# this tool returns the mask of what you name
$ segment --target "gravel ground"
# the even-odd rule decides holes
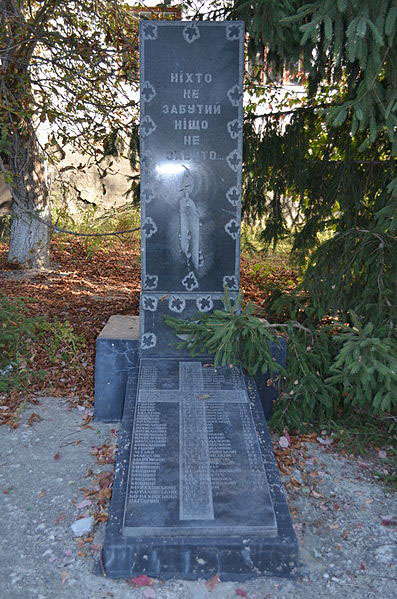
[[[80,489],[89,487],[95,477],[111,469],[111,464],[99,465],[91,453],[92,447],[115,443],[114,426],[95,423],[83,427],[85,415],[61,399],[43,398],[37,406],[30,405],[22,412],[20,428],[10,430],[4,426],[0,428],[1,553],[0,558],[1,598],[8,599],[200,599],[264,598],[324,599],[333,597],[397,599],[397,529],[392,518],[397,516],[396,494],[377,480],[373,473],[376,465],[369,459],[349,459],[318,443],[308,443],[293,451],[292,474],[284,475],[289,497],[289,505],[300,543],[302,569],[298,580],[262,578],[243,583],[219,583],[209,590],[204,581],[188,582],[177,580],[165,583],[156,580],[152,586],[136,588],[126,581],[116,581],[95,576],[92,572],[94,560],[99,551],[104,525],[97,527],[93,541],[85,543],[74,536],[71,526],[80,515],[89,516],[94,507]]]

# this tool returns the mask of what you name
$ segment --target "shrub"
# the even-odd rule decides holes
[[[79,351],[85,344],[84,338],[75,334],[69,322],[49,321],[41,316],[29,316],[27,303],[36,301],[30,298],[9,298],[0,295],[0,392],[5,392],[15,388],[26,388],[35,379],[42,377],[45,373],[32,367],[32,348],[35,341],[44,342],[48,352],[49,361],[59,359],[71,361],[77,357]]]
[[[282,372],[282,392],[275,406],[274,423],[300,429],[303,422],[324,422],[339,417],[342,411],[346,414],[359,410],[367,415],[380,416],[397,408],[397,341],[394,330],[389,327],[379,328],[375,333],[375,326],[371,323],[361,325],[356,315],[351,313],[351,327],[336,321],[318,324],[317,328],[306,326],[291,320],[285,323],[270,323],[255,316],[253,303],[242,308],[242,294],[238,295],[233,305],[225,289],[225,310],[215,310],[212,314],[198,315],[193,321],[185,321],[172,317],[165,317],[165,322],[179,334],[187,334],[186,340],[176,343],[178,348],[188,348],[192,356],[202,353],[214,353],[214,362],[221,365],[240,364],[249,374]],[[277,343],[280,334],[288,336],[288,366],[285,371],[271,358],[270,343]]]

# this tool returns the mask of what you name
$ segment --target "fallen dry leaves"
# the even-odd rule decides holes
[[[41,417],[39,414],[33,412],[30,416],[27,422],[28,425],[31,426],[32,426],[34,422],[37,422],[43,419]]]
[[[2,292],[9,297],[29,297],[38,301],[26,303],[29,316],[44,316],[50,321],[69,322],[76,334],[85,338],[86,344],[74,360],[63,361],[60,355],[51,360],[46,344],[32,342],[31,359],[27,365],[34,371],[46,371],[44,379],[35,381],[29,386],[29,393],[16,391],[0,395],[0,422],[15,428],[19,425],[17,410],[23,401],[36,402],[34,393],[67,397],[74,403],[90,409],[93,402],[93,391],[95,347],[96,337],[112,314],[138,314],[140,282],[139,245],[128,246],[118,242],[100,249],[93,255],[87,255],[82,242],[74,238],[61,239],[52,242],[51,253],[52,270],[27,277],[23,272],[13,270],[6,262],[7,247],[5,243],[0,243],[0,280]]]
[[[205,585],[208,590],[213,590],[221,581],[218,575],[215,575],[209,579],[205,582]]]
[[[127,581],[129,584],[135,587],[144,587],[153,585],[156,581],[156,580],[148,576],[143,574],[132,578]]]
[[[80,490],[84,497],[84,499],[75,505],[79,509],[89,508],[89,512],[94,516],[95,525],[101,522],[106,522],[108,518],[107,506],[112,494],[113,475],[113,471],[109,469],[96,475],[91,468],[84,477],[90,479],[89,486],[80,488]],[[109,464],[113,462],[116,449],[115,445],[105,444],[101,446],[93,446],[91,452],[94,456],[98,464]]]
[[[116,449],[116,445],[114,444],[108,445],[110,444],[105,444],[101,446],[94,446],[91,451],[92,455],[97,459],[98,464],[109,464],[113,463],[115,459]]]
[[[32,382],[28,391],[16,391],[0,395],[0,422],[14,428],[18,427],[18,408],[23,401],[37,402],[34,394],[68,397],[72,404],[90,411],[93,403],[93,393],[95,346],[96,338],[111,315],[116,314],[138,315],[140,284],[140,250],[138,241],[128,245],[113,240],[90,255],[85,249],[84,241],[68,236],[59,236],[51,243],[51,270],[37,273],[33,276],[13,268],[7,264],[7,245],[0,242],[0,281],[2,292],[9,297],[30,297],[37,301],[27,303],[28,316],[44,316],[50,321],[69,322],[76,334],[85,338],[86,344],[73,359],[64,360],[58,355],[52,360],[45,344],[32,341],[30,361],[26,364],[33,372],[46,371],[44,379]],[[286,259],[282,259],[267,272],[255,269],[258,259],[248,259],[243,256],[241,266],[241,285],[247,300],[255,300],[260,307],[266,299],[270,288],[275,282],[283,288],[293,287],[296,282],[296,273],[288,267]],[[88,413],[83,426],[89,427],[92,415]]]
[[[306,443],[317,443],[317,433],[312,433],[295,435],[289,434],[286,430],[278,440],[273,443],[273,449],[279,470],[284,475],[289,477],[285,484],[286,488],[290,490],[302,488],[303,484],[302,479],[307,487],[311,496],[315,498],[320,498],[323,496],[313,488],[314,480],[317,476],[316,472],[307,472],[305,468],[306,454],[307,454]]]
[[[264,308],[271,295],[272,288],[277,287],[285,291],[291,291],[296,287],[298,280],[298,276],[297,271],[291,268],[288,264],[288,259],[286,253],[283,257],[280,253],[278,258],[272,256],[272,265],[266,264],[266,257],[264,253],[248,259],[244,254],[241,258],[241,288],[247,301],[253,301],[259,309]]]

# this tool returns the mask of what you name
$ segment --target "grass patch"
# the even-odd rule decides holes
[[[20,390],[27,389],[34,381],[41,380],[45,377],[46,371],[35,369],[35,358],[39,345],[41,351],[46,351],[49,361],[66,361],[70,363],[77,360],[79,352],[85,345],[85,341],[83,337],[76,334],[68,322],[49,321],[43,316],[37,316],[29,314],[29,306],[36,302],[32,298],[24,297],[8,298],[0,295],[0,392],[9,392],[15,389]]]

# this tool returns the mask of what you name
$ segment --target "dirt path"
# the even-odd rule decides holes
[[[14,430],[4,427],[0,428],[1,552],[0,562],[1,596],[5,599],[202,599],[264,598],[324,599],[334,597],[395,599],[397,595],[397,560],[396,529],[390,516],[397,516],[396,494],[375,479],[371,461],[350,460],[317,443],[304,444],[293,453],[296,458],[292,474],[286,475],[290,509],[301,545],[302,570],[299,579],[294,581],[271,578],[263,578],[243,583],[219,583],[210,591],[204,581],[191,582],[175,581],[164,583],[157,581],[151,586],[135,588],[125,581],[116,581],[95,576],[92,572],[93,558],[98,555],[104,524],[99,526],[92,541],[85,544],[74,537],[71,526],[79,516],[98,512],[95,500],[108,494],[107,485],[100,482],[109,480],[107,473],[113,469],[111,464],[98,464],[91,451],[106,458],[117,438],[114,426],[94,423],[82,427],[86,415],[61,398],[45,398],[39,405],[27,407],[21,417],[21,426]],[[90,491],[96,484],[98,488],[90,496]]]

